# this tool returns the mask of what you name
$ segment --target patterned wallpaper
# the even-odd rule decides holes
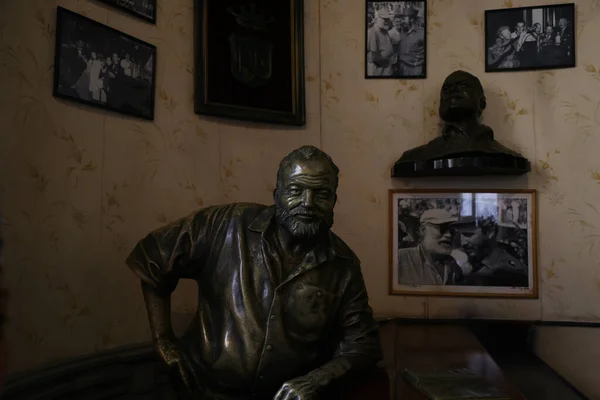
[[[322,134],[323,146],[343,170],[336,218],[336,229],[361,256],[373,305],[378,312],[389,314],[436,317],[475,316],[497,318],[600,320],[600,276],[598,267],[600,215],[599,163],[595,153],[600,141],[600,55],[594,42],[600,33],[600,1],[577,1],[577,68],[551,71],[484,74],[483,10],[551,3],[546,1],[458,0],[428,0],[428,68],[426,80],[363,80],[364,9],[362,1],[347,2],[323,0],[321,5]],[[533,188],[539,190],[538,209],[538,262],[541,283],[539,300],[393,297],[387,295],[388,235],[387,190],[391,188]],[[388,171],[404,150],[424,143],[440,133],[437,111],[440,87],[445,77],[455,69],[463,69],[478,76],[484,86],[488,105],[482,121],[494,129],[497,140],[522,153],[535,164],[535,172],[516,178],[390,180]]]
[[[307,127],[287,128],[203,118],[193,114],[193,0],[159,0],[158,26],[144,23],[92,0],[0,0],[0,167],[0,207],[7,221],[6,277],[10,292],[8,337],[12,372],[53,360],[149,339],[139,283],[122,263],[129,250],[147,231],[202,206],[232,201],[270,202],[278,160],[289,151],[303,144],[314,144],[329,152],[342,170],[335,229],[353,248],[362,260],[372,304],[377,313],[397,315],[600,320],[600,277],[598,263],[600,232],[600,163],[595,155],[600,142],[600,57],[595,40],[600,34],[600,0],[578,0],[578,68],[548,72],[483,74],[483,9],[540,4],[531,1],[429,0],[428,80],[364,80],[364,0],[306,0]],[[400,187],[531,188],[539,189],[539,262],[541,285],[540,300],[484,300],[387,296],[388,226],[387,189]],[[54,99],[51,94],[54,49],[55,7],[61,5],[158,46],[156,121],[146,122]],[[440,133],[436,108],[440,85],[447,74],[460,67],[482,79],[489,103],[483,121],[495,129],[497,140],[524,153],[535,165],[535,172],[520,178],[391,181],[388,170],[404,150],[423,143]],[[173,302],[176,315],[184,315],[194,308],[194,286],[183,282]]]

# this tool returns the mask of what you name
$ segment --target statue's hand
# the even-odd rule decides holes
[[[192,362],[178,344],[176,339],[160,339],[155,342],[155,347],[157,352],[170,371],[180,377],[193,399],[198,398],[200,389],[200,383],[195,372]]]
[[[304,376],[285,382],[275,396],[273,400],[317,400],[318,398],[317,388],[313,380],[306,376]]]

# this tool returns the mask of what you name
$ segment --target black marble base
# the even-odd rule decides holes
[[[390,175],[395,178],[406,177],[421,177],[466,176],[505,175],[521,175],[531,171],[531,162],[525,158],[506,155],[476,155],[470,156],[451,157],[435,160],[431,160],[420,162],[398,160],[393,167]]]

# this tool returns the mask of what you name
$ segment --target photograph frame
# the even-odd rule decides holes
[[[444,297],[493,298],[537,299],[539,295],[539,281],[537,259],[538,246],[537,241],[537,189],[391,189],[388,191],[389,215],[388,248],[389,252],[388,289],[388,295]],[[526,209],[527,219],[527,274],[528,284],[526,288],[508,287],[503,287],[487,290],[484,286],[464,285],[429,285],[399,284],[399,264],[398,255],[399,251],[398,230],[400,218],[398,212],[398,198],[419,199],[418,195],[423,195],[423,199],[436,199],[456,198],[463,194],[470,194],[475,202],[478,195],[486,195],[495,194],[499,198],[512,195],[516,198],[530,198]],[[499,220],[496,225],[503,226]],[[498,207],[498,216],[502,218]],[[472,213],[476,212],[473,208]]]
[[[387,79],[416,80],[427,79],[427,35],[428,22],[427,7],[427,0],[399,1],[367,0],[365,0],[365,47],[364,52],[365,56],[364,63],[364,79]],[[401,73],[379,76],[381,75],[373,75],[369,73],[369,59],[368,55],[370,20],[369,6],[373,3],[422,3],[423,7],[423,13],[424,27],[421,28],[424,30],[423,39],[423,47],[424,59],[422,69],[422,73],[419,75],[410,75]]]
[[[119,114],[139,118],[145,120],[153,121],[155,116],[157,64],[157,48],[154,44],[149,43],[75,12],[64,7],[58,6],[56,14],[56,32],[53,82],[53,97],[84,105],[90,107],[102,110],[115,112]],[[102,104],[98,102],[85,100],[77,97],[65,94],[60,91],[61,55],[61,40],[63,32],[63,23],[68,18],[74,19],[104,30],[127,39],[139,45],[144,46],[149,48],[153,55],[152,60],[152,69],[151,78],[152,82],[150,94],[150,102],[149,106],[150,110],[148,114],[140,113],[129,111],[107,104]]]
[[[101,3],[113,8],[120,10],[125,13],[140,19],[146,22],[156,25],[157,21],[157,14],[158,0],[150,0],[153,4],[153,11],[151,16],[138,12],[133,9],[128,7],[124,4],[121,4],[119,0],[96,0]]]
[[[304,20],[304,0],[284,0],[290,3],[290,70],[291,79],[289,88],[290,93],[291,111],[289,112],[265,108],[258,108],[210,101],[208,90],[209,85],[208,66],[209,55],[208,48],[208,3],[215,0],[194,0],[194,48],[195,52],[194,83],[195,88],[194,103],[194,112],[199,115],[228,118],[234,120],[281,125],[298,126],[306,126],[305,63]]]
[[[535,71],[576,68],[577,64],[577,16],[575,3],[561,3],[559,4],[551,4],[531,6],[508,8],[485,10],[484,15],[484,51],[485,57],[484,64],[486,73],[505,72],[512,72]],[[517,11],[527,11],[541,8],[545,9],[568,8],[573,16],[570,27],[572,36],[572,50],[573,54],[570,61],[560,64],[536,66],[536,65],[529,66],[509,67],[491,68],[489,64],[490,59],[489,48],[488,36],[490,34],[487,29],[491,29],[490,18],[498,14],[511,13]],[[543,32],[544,27],[541,28]]]

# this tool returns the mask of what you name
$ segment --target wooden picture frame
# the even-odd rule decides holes
[[[55,97],[148,120],[154,120],[156,82],[156,63],[157,51],[155,46],[62,7],[57,7],[56,39],[53,92]]]
[[[576,66],[576,31],[575,26],[577,17],[574,3],[566,4],[551,4],[535,6],[489,10],[485,10],[485,72],[529,71],[536,70],[545,70],[563,68],[571,68]]]
[[[282,0],[270,3],[235,0],[195,0],[195,112],[199,114],[260,122],[300,126],[306,124],[304,66],[304,9],[303,0]]]
[[[538,298],[536,221],[537,215],[536,190],[495,190],[404,189],[389,191],[389,295],[456,296],[522,298]]]
[[[124,12],[150,23],[155,24],[157,20],[157,0],[97,0],[100,2],[121,10]]]
[[[427,75],[427,0],[397,1],[366,0],[365,23],[365,79],[425,79]]]

